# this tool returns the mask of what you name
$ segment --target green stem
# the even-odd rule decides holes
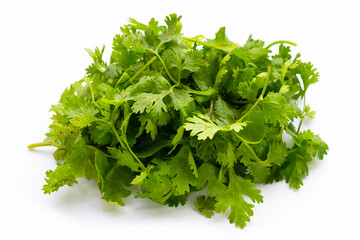
[[[87,147],[89,149],[93,150],[95,152],[99,150],[99,149],[91,145],[85,145],[85,147]],[[113,157],[109,155],[105,153],[104,153],[106,157],[112,158]]]
[[[298,124],[297,134],[300,132],[301,126],[303,122],[303,119],[301,119],[299,125]],[[303,115],[305,111],[306,101],[305,103],[306,98],[305,100],[305,96],[304,94],[304,98],[303,107],[302,113]]]
[[[238,104],[247,104],[251,102],[248,100],[234,100],[227,98],[223,98],[231,102]]]
[[[204,91],[200,91],[194,90],[189,87],[185,85],[183,85],[188,91],[188,93],[194,94],[200,96],[206,96],[210,97],[216,94],[218,92],[214,89],[210,88],[208,90]]]
[[[140,73],[146,69],[149,65],[155,61],[157,57],[155,56],[152,58],[140,69],[130,78],[130,82],[133,83],[134,80],[138,77]]]
[[[208,116],[210,116],[212,114],[214,105],[214,101],[212,98],[210,102],[210,107],[208,112],[207,115]]]
[[[264,163],[263,162],[257,155],[250,145],[248,143],[248,141],[247,141],[237,134],[235,134],[243,143],[245,146],[249,151],[252,155],[253,157],[256,161],[256,162],[260,163]]]
[[[61,147],[59,144],[52,142],[39,142],[41,143],[36,143],[28,145],[28,148],[31,149],[39,147],[51,146],[58,147],[58,148]]]
[[[299,125],[298,124],[297,134],[299,134],[303,120],[301,118]]]
[[[278,139],[281,140],[282,140],[282,137],[284,129],[284,125],[282,125],[279,133],[277,136]]]
[[[159,54],[155,51],[151,49],[148,49],[148,51],[152,52],[160,61],[164,67],[165,70],[170,79],[176,84],[178,84],[178,82],[173,78],[168,69],[166,66],[165,62],[163,60]]]
[[[259,97],[255,103],[247,113],[240,118],[237,122],[242,122],[244,118],[252,112],[259,103],[259,102],[263,100],[263,97],[266,91],[268,83],[270,77],[271,69],[272,68],[268,67],[268,70],[266,79],[263,90],[262,91]]]
[[[162,41],[161,41],[158,46],[155,50],[155,52],[159,52],[158,51],[164,42]]]
[[[89,79],[85,76],[85,78],[84,79],[88,86],[90,90],[91,94],[92,100],[95,106],[101,111],[102,111],[102,110],[99,105],[95,102],[95,97],[94,90],[91,83],[90,83]]]
[[[250,141],[243,138],[239,135],[237,134],[239,133],[234,132],[237,137],[242,141],[252,145],[255,145],[261,143],[263,140],[263,138],[255,142],[256,141]]]
[[[178,37],[183,40],[185,40],[193,42],[198,43],[206,47],[213,48],[221,50],[228,52],[229,52],[234,49],[237,47],[229,48],[229,46],[225,46],[223,47],[219,45],[214,44],[206,42],[204,42],[198,39],[190,38],[182,36]]]
[[[289,44],[296,47],[298,45],[295,43],[290,41],[282,40],[278,40],[280,41],[276,41],[270,44],[265,48],[268,49],[274,45],[278,44],[282,44],[286,43],[284,44]]]
[[[120,144],[123,148],[128,150],[129,152],[135,159],[140,165],[143,170],[145,169],[145,167],[138,157],[135,154],[131,149],[129,145],[125,143],[124,142],[119,135],[113,123],[112,122],[108,122],[112,129],[115,135],[115,136],[119,142]]]

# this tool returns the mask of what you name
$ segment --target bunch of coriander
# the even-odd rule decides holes
[[[124,207],[123,199],[136,192],[135,198],[147,198],[157,203],[170,206],[184,205],[190,193],[206,189],[206,196],[200,195],[194,205],[202,214],[209,218],[215,213],[224,213],[230,208],[229,221],[242,229],[253,214],[253,202],[261,203],[263,199],[255,184],[285,180],[293,189],[302,186],[302,178],[308,174],[308,163],[316,158],[323,159],[329,147],[310,130],[301,131],[301,124],[304,119],[313,117],[314,113],[305,102],[305,94],[310,85],[317,82],[319,75],[311,63],[302,62],[299,54],[292,58],[289,45],[296,45],[288,41],[278,41],[266,46],[263,41],[255,40],[250,36],[244,46],[231,42],[225,34],[225,28],[220,28],[214,39],[204,39],[201,35],[190,39],[181,35],[181,17],[171,13],[165,20],[166,25],[162,26],[152,18],[147,26],[130,18],[130,23],[121,28],[121,34],[114,36],[113,49],[109,64],[103,60],[104,49],[86,50],[94,61],[86,70],[86,76],[66,89],[62,95],[59,104],[50,108],[54,113],[47,138],[42,142],[28,147],[53,146],[57,148],[54,154],[58,167],[46,172],[46,183],[43,188],[45,193],[51,193],[66,185],[71,186],[76,183],[78,178],[95,179],[104,200]],[[294,142],[290,145],[283,142],[283,134],[289,134]],[[274,44],[279,47],[277,53],[271,55]],[[300,124],[294,126],[294,119],[300,119]]]

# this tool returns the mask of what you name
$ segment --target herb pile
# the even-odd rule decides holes
[[[305,102],[305,95],[309,86],[318,81],[319,74],[310,62],[302,62],[299,54],[292,58],[289,45],[296,45],[287,41],[278,41],[266,46],[263,41],[255,40],[250,36],[244,46],[231,42],[225,34],[225,28],[220,28],[213,40],[199,36],[190,39],[181,34],[182,25],[179,16],[172,14],[165,18],[166,25],[162,26],[152,18],[147,26],[132,19],[113,40],[113,49],[109,64],[103,60],[104,49],[87,50],[93,61],[86,71],[86,76],[73,84],[63,92],[59,104],[50,108],[54,113],[47,138],[42,142],[28,147],[51,146],[58,148],[54,153],[58,168],[46,172],[46,183],[43,188],[44,193],[51,193],[63,186],[76,184],[78,178],[95,179],[104,200],[124,207],[123,199],[135,192],[135,198],[147,198],[157,203],[170,206],[184,205],[190,193],[206,189],[194,205],[200,213],[210,218],[214,213],[224,213],[230,208],[229,221],[242,229],[253,214],[253,203],[259,203],[264,200],[255,184],[266,184],[284,180],[293,188],[297,189],[303,184],[302,180],[308,173],[308,163],[327,154],[328,146],[310,130],[301,131],[301,124],[304,119],[313,117],[314,113]],[[293,143],[285,144],[282,137],[286,134],[292,137]],[[279,50],[270,56],[275,45]],[[298,117],[300,124],[293,125]]]

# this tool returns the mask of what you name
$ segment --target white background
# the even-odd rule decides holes
[[[0,198],[1,239],[138,239],[142,238],[151,239],[222,239],[234,237],[234,239],[305,239],[359,239],[359,145],[359,99],[357,95],[359,87],[360,51],[359,15],[357,1],[251,1],[137,1],[1,1],[0,8],[0,166],[1,193]],[[278,40],[289,40],[298,43],[296,50],[302,53],[302,59],[313,63],[320,73],[320,82],[310,87],[306,101],[317,113],[316,119],[303,127],[309,127],[329,144],[330,150],[324,161],[316,161],[310,168],[310,175],[305,178],[303,187],[296,192],[283,183],[260,186],[265,202],[255,206],[251,222],[242,230],[229,223],[225,215],[217,215],[212,219],[204,218],[193,209],[191,199],[186,206],[177,208],[162,207],[147,200],[125,198],[126,207],[118,207],[102,201],[95,182],[82,181],[72,188],[66,187],[51,195],[44,195],[41,190],[46,170],[55,168],[51,147],[31,151],[27,150],[27,144],[42,141],[50,123],[49,106],[57,103],[63,90],[70,84],[84,76],[86,67],[92,61],[84,49],[106,45],[106,57],[110,55],[112,38],[130,17],[144,23],[154,17],[161,22],[167,14],[174,12],[183,15],[183,34],[190,37],[200,33],[212,39],[219,27],[226,26],[229,39],[243,45],[249,34],[268,43]]]

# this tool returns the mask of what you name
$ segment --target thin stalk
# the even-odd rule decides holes
[[[95,106],[101,111],[102,111],[102,110],[99,105],[95,102],[94,90],[88,78],[87,79],[86,75],[84,79],[88,86],[90,90],[91,94],[92,100]]]
[[[280,41],[276,41],[270,44],[265,48],[268,49],[274,45],[279,44],[285,44],[283,43],[291,45],[296,47],[298,45],[295,43],[290,41],[284,40],[278,40]]]
[[[255,103],[247,113],[240,118],[237,122],[242,122],[244,118],[252,112],[259,103],[259,102],[263,100],[263,97],[266,91],[269,79],[270,77],[271,69],[269,66],[266,79],[264,87],[259,97]]]
[[[130,78],[130,82],[133,83],[134,80],[138,77],[140,73],[146,69],[149,65],[155,61],[157,57],[155,56],[152,58],[140,69]]]
[[[53,142],[38,142],[40,143],[36,143],[28,145],[28,146],[29,149],[33,149],[39,147],[43,147],[48,146],[59,147],[57,148],[62,147],[58,144]]]
[[[256,141],[250,141],[243,138],[239,135],[237,135],[239,134],[234,132],[237,137],[242,141],[252,145],[255,145],[261,143],[263,140],[263,138],[255,142]]]
[[[227,46],[222,47],[222,46],[206,42],[204,42],[198,39],[188,38],[189,37],[180,36],[179,38],[184,40],[191,41],[197,43],[198,43],[206,47],[214,48],[217,49],[222,50],[228,52],[230,52],[237,47],[236,45],[232,46],[231,47]]]
[[[185,85],[183,85],[187,90],[188,93],[194,94],[200,96],[206,96],[210,97],[216,94],[218,92],[214,89],[209,89],[205,91],[200,91],[194,90],[189,87]]]
[[[300,131],[303,120],[301,118],[299,125],[298,124],[297,135]]]
[[[256,161],[256,162],[260,163],[264,163],[263,162],[257,155],[250,145],[248,143],[248,141],[247,141],[237,134],[235,135],[242,141],[245,146],[249,151],[252,155],[253,157]]]
[[[99,149],[91,145],[85,145],[85,147],[87,147],[89,149],[93,150],[95,152],[99,150]],[[105,153],[104,154],[105,156],[110,158],[114,158],[113,157]]]
[[[165,64],[165,63],[159,54],[155,51],[151,49],[148,49],[148,51],[152,52],[160,61],[164,67],[165,70],[170,79],[176,84],[178,84],[178,81],[173,78]]]
[[[214,101],[215,100],[211,99],[210,104],[210,108],[207,114],[207,116],[210,116],[212,114],[214,105]]]
[[[131,149],[128,144],[124,143],[124,142],[119,135],[113,123],[112,122],[108,122],[112,129],[115,135],[115,136],[119,142],[120,144],[123,148],[128,150],[129,152],[135,159],[140,165],[143,170],[145,169],[145,167],[138,157],[135,154]]]
[[[164,42],[162,41],[161,41],[158,46],[155,50],[155,52],[159,52],[158,51]]]
[[[248,100],[234,100],[226,98],[225,99],[227,100],[234,103],[239,104],[247,104],[251,102]]]
[[[301,126],[303,122],[303,119],[301,119],[299,125],[298,124],[297,134],[300,132]],[[304,99],[303,106],[302,115],[305,111],[305,108],[306,104],[305,99],[306,101],[305,96],[304,94]]]
[[[278,135],[277,136],[278,139],[281,140],[282,140],[282,137],[284,129],[284,125],[282,125]]]

